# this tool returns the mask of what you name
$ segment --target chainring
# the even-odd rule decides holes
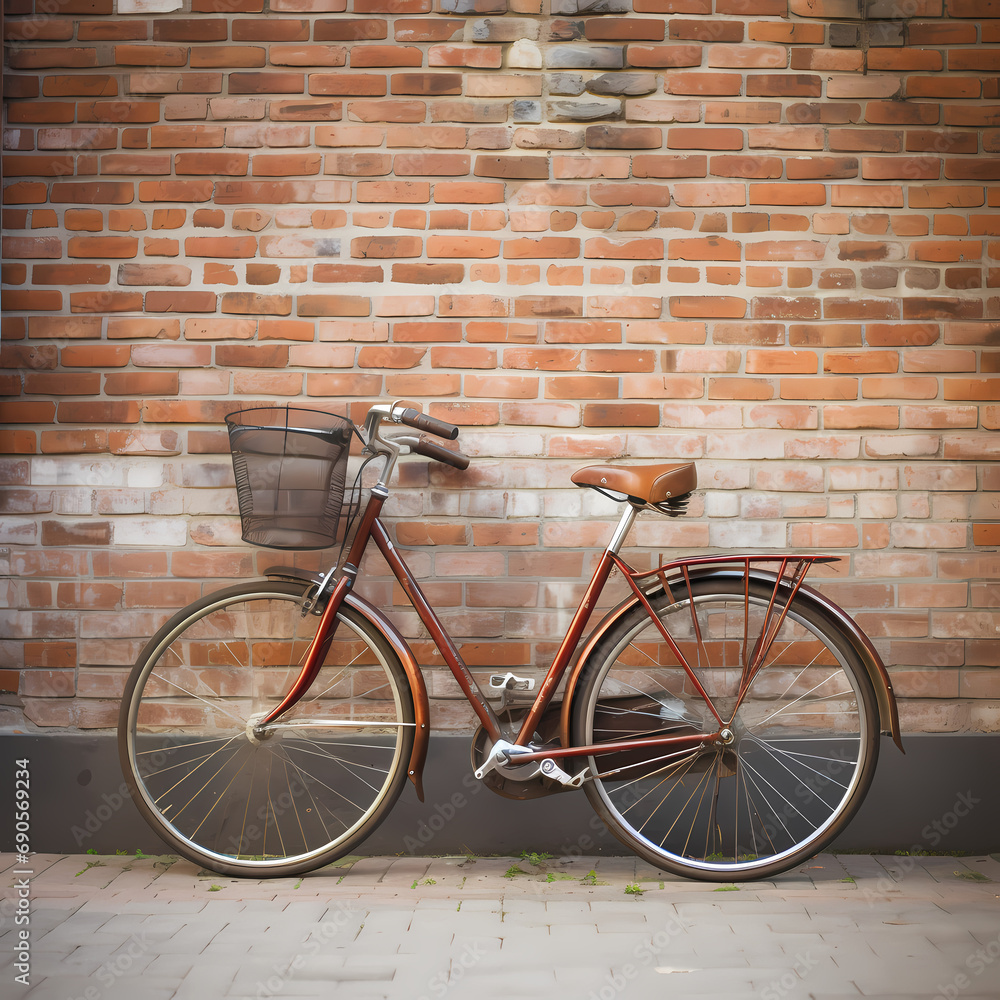
[[[514,779],[495,770],[490,772],[481,779],[485,786],[502,797],[519,800],[538,798],[568,790],[557,783],[539,775],[527,780]],[[480,726],[474,734],[471,746],[471,757],[473,772],[481,767],[485,761],[492,746],[492,741],[484,727]],[[557,741],[555,725],[558,718],[558,705],[544,714],[538,729],[550,734],[550,740],[535,740],[543,745]],[[503,721],[503,728],[512,741],[528,711],[524,710],[515,712],[508,710]]]

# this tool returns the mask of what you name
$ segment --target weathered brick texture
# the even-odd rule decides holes
[[[1000,730],[1000,194],[1000,5],[972,0],[614,0],[273,0],[117,0],[8,0],[6,9],[0,561],[4,565],[0,719],[6,726],[107,728],[126,672],[143,641],[171,611],[224,581],[254,575],[276,558],[241,544],[222,418],[257,402],[293,402],[361,416],[373,400],[402,396],[463,427],[462,445],[475,459],[467,475],[413,460],[401,471],[396,534],[477,670],[545,662],[608,532],[610,507],[571,486],[570,472],[589,461],[698,460],[703,489],[683,521],[641,520],[633,556],[644,567],[668,551],[822,549],[843,557],[818,582],[868,628],[892,669],[907,730]],[[430,669],[436,725],[462,727],[470,720],[447,677]],[[418,635],[401,595],[374,560],[366,592]],[[429,668],[439,665],[424,639],[414,645]]]

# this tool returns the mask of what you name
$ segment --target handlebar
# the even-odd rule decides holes
[[[459,427],[424,414],[413,408],[407,408],[402,410],[398,418],[401,422],[417,429],[431,433],[449,440],[455,440],[459,434]]]
[[[454,440],[460,434],[458,426],[424,414],[412,407],[404,407],[394,404],[376,404],[370,408],[365,424],[364,436],[367,442],[367,450],[390,455],[391,459],[385,474],[387,479],[401,447],[408,447],[410,451],[449,465],[460,470],[466,470],[471,462],[468,456],[421,437],[403,435],[392,438],[382,438],[379,427],[383,420],[404,424],[449,440]]]
[[[464,470],[468,468],[470,463],[470,458],[465,454],[451,450],[434,442],[422,438],[418,438],[410,445],[411,451],[447,464],[459,470]]]

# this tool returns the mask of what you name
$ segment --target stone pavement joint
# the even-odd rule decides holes
[[[703,1000],[874,997],[884,1000],[993,1000],[1000,994],[1000,861],[995,857],[950,857],[823,855],[771,881],[724,886],[680,880],[630,858],[357,858],[300,878],[245,881],[212,874],[178,859],[39,855],[31,857],[28,983],[20,982],[15,857],[0,854],[0,979],[4,1000],[250,1000],[302,1000],[318,996],[359,1000],[643,1000],[673,996]]]

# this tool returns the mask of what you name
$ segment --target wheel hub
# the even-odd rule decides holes
[[[273,730],[262,730],[258,728],[268,713],[260,712],[249,717],[247,720],[244,733],[249,742],[254,745],[258,745],[270,739],[273,734]]]

